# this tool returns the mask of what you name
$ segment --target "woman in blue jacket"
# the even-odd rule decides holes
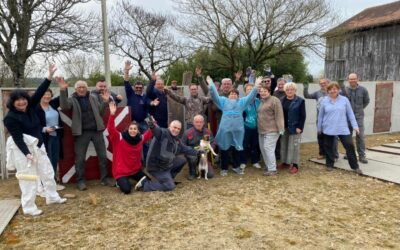
[[[284,89],[286,96],[281,99],[284,115],[285,132],[281,139],[281,161],[280,168],[290,167],[290,172],[294,174],[298,172],[299,165],[300,161],[300,152],[301,134],[303,131],[306,118],[306,114],[305,103],[304,99],[296,95],[297,87],[295,83],[291,82],[285,84]]]

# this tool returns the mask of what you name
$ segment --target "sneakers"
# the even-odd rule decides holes
[[[257,169],[261,169],[261,165],[259,163],[255,163],[254,165],[253,163],[253,167]]]
[[[355,169],[353,169],[354,173],[355,171],[356,173],[361,175],[362,174],[363,174],[362,170],[359,168]]]
[[[325,156],[323,155],[318,155],[317,159],[320,160],[321,160],[325,159]]]
[[[246,164],[242,163],[242,165],[241,163],[239,167],[242,171],[243,170],[246,168]]]
[[[137,183],[134,188],[136,191],[140,190],[143,186],[143,182],[148,178],[145,176],[143,176]]]
[[[359,162],[364,163],[362,164],[367,164],[368,162],[368,161],[365,156],[360,156],[359,158]]]
[[[228,170],[221,170],[220,173],[220,175],[224,177],[228,175]]]
[[[239,167],[235,168],[232,168],[232,172],[233,170],[236,174],[240,175],[243,175],[244,174],[242,169]]]
[[[62,204],[66,202],[67,200],[68,199],[64,198],[59,197],[59,198],[55,200],[47,199],[46,198],[46,203],[47,205],[54,204]]]
[[[109,177],[105,177],[107,178],[103,178],[105,179],[101,181],[101,184],[105,186],[114,187],[115,187],[115,180]]]
[[[44,212],[42,210],[38,209],[35,210],[30,212],[24,212],[25,215],[37,216],[42,214]]]
[[[329,172],[334,170],[335,169],[331,166],[328,166],[327,168],[327,172],[328,170]]]
[[[190,175],[186,178],[190,181],[191,181],[195,179],[195,176],[194,175]]]
[[[298,172],[298,167],[294,166],[292,166],[290,170],[290,173],[294,174]]]
[[[81,181],[82,182],[78,182],[77,186],[80,191],[82,191],[87,190],[87,186],[86,186],[85,182]]]
[[[65,186],[58,184],[56,186],[56,191],[60,191],[65,189]]]
[[[292,165],[286,163],[283,163],[279,164],[277,168],[279,169],[283,169],[288,168]]]
[[[266,176],[276,176],[277,175],[277,171],[270,171],[266,170],[263,175]]]

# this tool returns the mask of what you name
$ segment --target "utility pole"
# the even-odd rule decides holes
[[[111,79],[110,65],[109,50],[109,45],[108,28],[107,13],[106,0],[101,0],[102,14],[103,34],[104,59],[105,73],[105,79],[109,87],[111,87],[112,86]]]

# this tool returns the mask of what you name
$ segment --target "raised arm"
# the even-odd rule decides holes
[[[211,97],[215,105],[221,110],[223,109],[224,102],[225,102],[224,97],[219,96],[218,92],[211,78],[212,77],[207,76],[207,82],[209,85],[209,87],[208,87],[210,91]]]
[[[129,77],[129,71],[131,70],[132,66],[131,61],[127,60],[126,62],[125,60],[124,73],[124,84],[126,96],[127,100],[128,99],[135,94],[134,93],[134,92],[131,85],[130,86]]]
[[[151,139],[152,137],[152,133],[150,128],[148,128],[145,132],[143,136],[143,143],[145,143]]]
[[[120,135],[119,131],[116,129],[115,124],[115,115],[117,108],[115,103],[114,102],[110,102],[109,104],[110,114],[107,125],[107,129],[111,139],[111,141],[114,141],[114,139],[119,137]]]
[[[60,105],[61,109],[66,110],[70,110],[72,107],[72,102],[68,97],[68,83],[66,83],[63,77],[56,77],[56,80],[59,86],[60,90]]]
[[[38,105],[39,104],[41,99],[49,87],[50,85],[54,74],[57,69],[55,65],[56,64],[50,64],[48,70],[48,75],[46,79],[41,83],[32,96],[30,100],[30,104],[34,107]]]
[[[151,79],[146,89],[146,96],[152,100],[153,100],[158,97],[154,94],[155,81],[156,83],[156,77],[155,72],[153,72],[151,78]]]
[[[239,85],[241,85],[244,83],[241,81],[242,71],[240,70],[236,72],[235,73],[235,80],[233,84],[233,88],[237,89]]]
[[[183,96],[181,96],[177,94],[173,91],[172,91],[169,89],[165,88],[164,90],[166,94],[167,94],[175,101],[181,104],[185,105],[187,100],[187,98]]]
[[[309,86],[309,83],[308,82],[304,82],[303,85],[303,94],[304,98],[309,99],[316,99],[315,96],[316,92],[315,92],[311,94],[310,94],[308,90]]]
[[[204,95],[208,95],[209,91],[208,90],[208,86],[206,81],[202,75],[202,71],[201,67],[196,67],[195,73],[196,73],[197,78],[197,82],[198,82],[200,86],[203,91]]]

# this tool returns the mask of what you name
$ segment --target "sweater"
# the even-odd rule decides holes
[[[143,122],[144,120],[147,116],[150,105],[150,101],[147,97],[146,95],[139,95],[135,93],[130,84],[129,81],[124,81],[124,84],[127,101],[127,106],[131,106],[131,120],[136,122],[139,123]]]
[[[281,102],[276,96],[270,96],[266,98],[261,100],[260,104],[257,109],[258,122],[257,125],[259,134],[278,133],[284,130],[284,117],[283,110]]]
[[[23,139],[23,133],[34,137],[38,139],[38,144],[36,145],[40,148],[43,143],[43,137],[42,137],[40,121],[35,111],[35,107],[39,104],[42,97],[45,93],[49,86],[52,81],[45,79],[39,86],[35,92],[28,101],[28,105],[25,112],[19,111],[12,107],[9,111],[5,117],[3,121],[5,126],[12,137],[15,143],[21,151],[23,153],[26,155],[31,153]]]
[[[146,93],[147,97],[153,100],[157,98],[160,101],[158,106],[155,106],[150,109],[150,112],[153,116],[157,123],[160,127],[167,128],[168,126],[168,102],[166,94],[162,91],[159,90],[155,88],[155,82],[153,79],[148,85],[146,89]]]
[[[130,176],[136,174],[142,168],[141,155],[143,144],[150,140],[152,135],[149,128],[142,136],[142,140],[138,144],[134,145],[130,144],[122,138],[121,133],[116,129],[115,124],[115,115],[110,115],[108,122],[107,128],[109,135],[110,141],[112,145],[113,153],[112,171],[114,179],[118,179],[125,176]]]

